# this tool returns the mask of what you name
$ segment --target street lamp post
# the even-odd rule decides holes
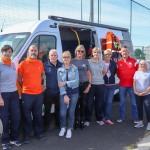
[[[132,35],[132,0],[130,0],[130,38]]]
[[[38,0],[38,20],[40,20],[40,0]]]
[[[82,0],[81,1],[81,21],[83,19],[82,14]]]

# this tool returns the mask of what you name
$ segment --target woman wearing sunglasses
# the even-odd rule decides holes
[[[88,60],[85,59],[86,54],[85,49],[83,45],[78,45],[75,50],[75,57],[76,58],[72,59],[72,64],[76,65],[78,69],[79,73],[79,98],[76,106],[75,119],[75,129],[79,128],[80,126],[81,130],[84,126],[85,116],[85,109],[87,93],[89,92],[91,85],[91,76],[89,64]]]

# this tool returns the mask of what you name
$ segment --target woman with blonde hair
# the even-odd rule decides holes
[[[59,132],[59,136],[64,136],[64,135],[66,131],[66,121],[67,107],[68,109],[68,121],[67,125],[68,125],[67,129],[66,138],[71,138],[72,136],[72,132],[74,121],[75,109],[78,98],[78,94],[79,78],[78,70],[76,66],[72,64],[71,63],[71,53],[68,51],[64,51],[62,55],[63,59],[63,66],[60,68],[59,68],[57,72],[58,84],[60,91],[60,119],[61,131]]]
[[[105,87],[105,101],[104,99],[105,104],[104,109],[105,107],[104,111],[105,109],[105,117],[104,122],[110,125],[113,125],[114,124],[110,119],[111,110],[113,98],[114,98],[115,84],[115,76],[117,67],[115,61],[111,60],[112,54],[111,50],[105,50],[104,53],[104,60],[106,68],[106,73],[104,77]]]
[[[138,71],[135,72],[134,76],[134,80],[133,85],[134,91],[136,98],[137,107],[138,109],[139,123],[136,124],[135,127],[138,128],[144,127],[143,120],[143,105],[146,113],[147,122],[148,122],[147,126],[147,130],[150,130],[150,78],[149,65],[147,61],[143,60],[142,59],[139,63],[139,67]]]
[[[95,108],[96,122],[101,125],[104,125],[103,119],[104,117],[103,111],[104,95],[104,80],[103,78],[106,72],[106,69],[104,61],[100,59],[101,50],[97,47],[95,47],[94,49],[93,47],[92,54],[93,55],[92,59],[89,60],[90,69],[91,73],[91,87],[87,97],[85,121],[85,125],[88,127],[91,121],[92,109],[94,101],[95,103]]]
[[[83,45],[78,45],[75,50],[75,57],[76,58],[72,59],[72,64],[76,65],[79,71],[79,97],[76,108],[75,119],[75,128],[76,130],[79,126],[82,129],[84,127],[85,115],[85,109],[87,93],[89,92],[91,85],[91,76],[89,64],[88,60],[85,59],[86,54],[85,49]]]

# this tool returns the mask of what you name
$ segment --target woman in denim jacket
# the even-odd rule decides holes
[[[74,121],[75,109],[78,98],[78,94],[79,78],[78,70],[76,66],[70,63],[71,59],[71,55],[69,51],[64,51],[62,57],[63,55],[63,65],[62,67],[58,69],[57,73],[58,83],[60,91],[60,118],[61,130],[59,134],[59,136],[64,136],[64,135],[66,131],[66,121],[67,107],[69,111],[68,120],[68,126],[66,136],[66,138],[71,138],[72,134],[72,132]]]

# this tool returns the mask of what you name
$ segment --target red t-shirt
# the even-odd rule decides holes
[[[120,80],[120,81],[119,85],[122,86],[129,87],[133,87],[133,77],[136,70],[137,72],[138,67],[138,63],[137,60],[136,60],[133,58],[128,57],[128,59],[126,61],[123,59],[118,60],[117,65],[117,75]]]

